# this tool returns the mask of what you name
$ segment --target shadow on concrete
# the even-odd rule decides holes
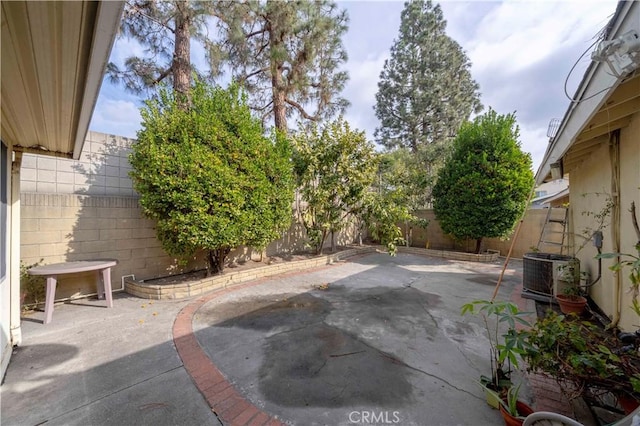
[[[65,306],[50,325],[24,324],[24,344],[15,350],[1,389],[2,409],[0,413],[0,422],[3,426],[48,424],[55,425],[141,425],[145,424],[170,425],[219,425],[217,419],[183,367],[168,330],[173,322],[177,309],[168,304],[161,308],[171,313],[164,313],[146,301],[117,295],[114,310],[83,306]],[[43,343],[57,339],[61,343]]]
[[[429,347],[442,344],[442,333],[447,333],[455,341],[462,341],[471,336],[477,337],[478,329],[456,319],[440,324],[432,312],[443,308],[441,295],[411,286],[426,277],[424,273],[401,268],[408,265],[449,265],[449,260],[404,256],[402,265],[376,266],[375,256],[365,256],[352,262],[371,267],[364,271],[330,283],[325,287],[298,294],[272,294],[267,298],[253,297],[216,304],[214,318],[208,318],[206,309],[200,311],[200,320],[208,327],[195,333],[211,357],[231,378],[243,376],[243,360],[230,361],[234,354],[251,354],[244,359],[247,365],[258,362],[259,366],[249,367],[258,372],[256,382],[261,398],[279,406],[294,407],[321,407],[332,408],[366,406],[394,409],[415,403],[424,395],[415,382],[433,375],[421,362]],[[463,359],[459,353],[448,354],[433,350],[431,363],[449,365],[439,358]],[[465,274],[459,276],[457,286],[463,291]],[[394,285],[389,282],[395,275],[401,280]],[[443,279],[444,275],[433,273],[432,278]],[[246,336],[246,346],[238,342]],[[455,316],[459,318],[458,307],[454,307]]]

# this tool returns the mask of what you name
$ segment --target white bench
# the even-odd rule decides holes
[[[33,267],[27,271],[31,275],[47,276],[46,285],[45,314],[44,324],[50,323],[52,318],[57,280],[58,275],[92,271],[96,271],[97,288],[98,298],[106,297],[107,307],[112,308],[113,306],[111,283],[111,267],[118,265],[116,260],[108,259],[96,260],[78,261],[58,263]]]

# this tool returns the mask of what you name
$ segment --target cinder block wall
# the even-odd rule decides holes
[[[119,289],[122,275],[135,274],[137,278],[146,278],[180,271],[177,261],[164,252],[155,236],[154,222],[142,217],[137,198],[123,197],[91,196],[72,194],[55,194],[21,193],[21,259],[28,265],[43,260],[44,264],[69,261],[110,258],[117,259],[119,263],[112,271],[112,286]],[[95,293],[95,277],[93,273],[60,276],[56,299]]]
[[[21,172],[21,192],[35,192],[43,194],[68,194],[101,195],[133,197],[134,193],[133,186],[128,174],[131,169],[128,159],[132,139],[95,132],[89,132],[79,161],[59,158],[27,154],[23,156]]]
[[[21,173],[21,260],[28,265],[41,261],[45,264],[67,261],[110,258],[116,259],[120,262],[112,271],[112,286],[119,289],[122,276],[132,274],[138,279],[147,279],[205,267],[204,256],[200,253],[183,265],[177,259],[166,254],[155,236],[154,222],[143,217],[128,174],[131,169],[128,159],[132,139],[89,131],[80,161],[24,154]],[[96,291],[94,273],[60,276],[56,299],[92,294]],[[306,233],[302,224],[294,223],[282,238],[271,243],[266,249],[267,256],[303,250],[306,242]],[[259,256],[258,252],[246,247],[240,247],[229,255],[231,262]],[[357,232],[352,225],[336,236],[336,244],[344,245],[354,241]]]
[[[416,212],[417,216],[429,220],[429,225],[426,230],[415,228],[413,230],[413,246],[418,247],[425,247],[428,242],[429,248],[433,249],[473,251],[475,248],[475,241],[467,241],[457,242],[448,235],[443,232],[435,215],[434,211],[429,209]],[[512,257],[517,258],[521,258],[525,253],[533,251],[531,248],[537,246],[547,213],[547,209],[529,209],[526,214],[518,237],[513,249]],[[503,240],[495,238],[491,238],[483,240],[483,249],[499,250],[502,256],[506,256],[511,245],[511,238]]]

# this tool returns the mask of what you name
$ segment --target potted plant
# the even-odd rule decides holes
[[[508,389],[506,397],[500,401],[500,411],[503,417],[506,426],[518,426],[522,425],[526,417],[535,411],[528,405],[518,399],[520,387],[519,383],[517,387],[512,386]]]
[[[529,322],[524,318],[531,313],[520,311],[514,303],[502,301],[476,300],[462,306],[461,315],[472,314],[481,316],[487,333],[489,344],[491,371],[491,376],[481,376],[479,382],[483,386],[488,404],[498,410],[501,399],[506,396],[508,389],[512,386],[511,377],[511,367],[519,368],[518,358],[525,350],[526,339],[524,335],[516,331],[516,323],[529,327]],[[500,326],[506,324],[507,328],[505,333],[501,332]]]
[[[636,212],[635,202],[632,201],[629,210],[633,228],[637,237],[637,242],[634,247],[636,253],[601,253],[596,256],[596,259],[614,259],[616,262],[608,268],[616,273],[628,270],[628,277],[630,284],[629,290],[632,298],[631,307],[640,318],[640,227]],[[636,376],[633,388],[633,393],[626,390],[617,393],[618,402],[623,408],[627,415],[640,405],[640,376]],[[637,349],[640,332],[636,331],[635,333],[620,333],[627,335],[630,339],[620,338],[625,343],[633,342],[633,347]]]
[[[580,289],[577,287],[567,287],[563,292],[563,294],[556,295],[556,300],[559,306],[562,313],[567,314],[572,314],[581,315],[584,311],[586,307],[587,303],[587,299],[582,295]]]
[[[558,281],[563,289],[561,294],[556,294],[555,297],[560,307],[561,311],[565,314],[574,313],[578,315],[582,314],[587,304],[587,299],[583,296],[579,285],[580,277],[579,265],[577,269],[575,263],[569,263],[558,266]]]
[[[609,392],[618,397],[636,399],[640,394],[640,355],[634,345],[627,345],[611,331],[574,316],[568,318],[550,311],[529,330],[520,332],[528,343],[524,345],[525,350],[522,356],[528,366],[528,370],[542,373],[554,378],[568,395],[581,396],[588,400],[591,396],[604,392]]]

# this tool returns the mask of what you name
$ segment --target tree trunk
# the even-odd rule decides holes
[[[276,58],[274,52],[279,52],[283,43],[282,37],[278,28],[274,27],[274,19],[269,22],[269,48],[271,53],[270,62],[270,68],[272,83],[272,90],[274,122],[275,128],[286,134],[288,133],[286,114],[285,89],[283,75],[283,63],[281,59]]]
[[[318,255],[322,255],[324,243],[326,240],[327,235],[327,231],[325,230],[322,231],[322,236],[318,247],[316,247],[316,254]]]
[[[478,254],[480,253],[482,242],[483,238],[481,237],[476,239],[476,244],[475,253]]]
[[[218,252],[217,258],[218,264],[218,273],[222,275],[224,268],[224,263],[226,256],[229,252],[230,250],[222,248],[217,250]]]
[[[335,251],[335,233],[332,229],[331,234],[331,252],[334,253]]]
[[[214,274],[222,274],[224,269],[224,262],[227,256],[230,252],[230,248],[220,248],[208,251],[207,260],[207,276],[210,276]]]
[[[213,274],[215,267],[216,264],[214,252],[213,250],[209,250],[207,253],[207,267],[206,276],[209,277]]]
[[[179,104],[184,107],[188,106],[191,76],[190,53],[190,31],[191,17],[189,11],[189,0],[176,0],[176,7],[177,14],[176,19],[174,56],[172,65],[173,69],[173,81],[174,89],[178,97]]]

